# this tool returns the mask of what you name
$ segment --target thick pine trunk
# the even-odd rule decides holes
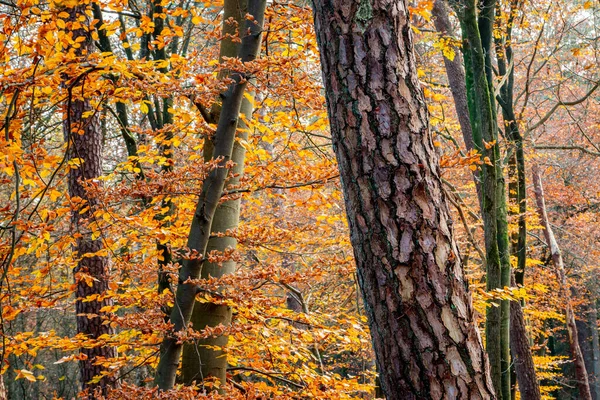
[[[111,305],[111,300],[107,299],[99,301],[83,301],[87,296],[102,295],[108,290],[109,276],[109,260],[107,256],[98,255],[88,256],[104,249],[102,237],[95,237],[87,224],[93,221],[93,214],[98,204],[94,198],[88,196],[84,186],[86,182],[93,185],[99,184],[96,178],[102,176],[102,136],[99,115],[95,113],[88,100],[80,97],[81,85],[85,76],[67,72],[63,77],[69,94],[66,106],[63,128],[65,137],[69,142],[68,160],[79,159],[77,168],[70,168],[68,175],[69,196],[76,205],[71,218],[76,240],[75,253],[79,260],[74,272],[77,285],[76,296],[77,332],[91,339],[95,339],[103,335],[115,333],[109,324],[103,324],[107,313],[99,311],[104,307]],[[86,357],[79,362],[83,390],[87,389],[91,394],[98,391],[104,393],[108,387],[116,383],[110,378],[104,377],[97,383],[89,383],[96,376],[100,376],[105,369],[97,362],[117,356],[114,347],[106,346],[98,346],[91,348],[83,348],[79,351]],[[92,50],[93,44],[86,27],[71,31],[74,40],[79,37],[85,38],[79,47],[65,50],[72,51],[81,62]],[[87,20],[85,5],[64,10],[69,13],[68,22],[75,21],[82,17]],[[83,116],[91,111],[93,115]]]
[[[542,183],[538,167],[535,163],[532,168],[536,202],[545,238],[550,251],[560,287],[559,295],[562,299],[565,305],[565,313],[570,349],[573,360],[580,399],[585,400],[592,400],[587,371],[579,343],[576,323],[572,305],[571,305],[569,292],[562,254],[555,237],[547,214]]]
[[[406,1],[374,0],[321,0],[314,3],[315,23],[320,50],[333,143],[338,160],[359,281],[363,293],[383,389],[388,399],[486,399],[495,398],[482,345],[473,318],[473,311],[456,244],[453,238],[449,213],[441,185],[438,161],[428,128],[427,110],[417,77]]]

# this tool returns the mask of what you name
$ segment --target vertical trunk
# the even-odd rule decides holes
[[[222,385],[226,382],[227,360],[226,354],[223,349],[227,344],[228,339],[226,335],[199,340],[185,346],[183,352],[182,367],[183,381],[187,384],[209,378],[217,379]],[[226,236],[215,237],[217,233],[223,234],[238,227],[239,221],[241,199],[226,201],[219,204],[215,212],[211,229],[211,237],[208,243],[207,252],[214,251],[222,252],[229,248],[237,247],[237,241],[234,237]],[[199,330],[219,325],[228,326],[231,321],[231,310],[227,305],[196,302],[191,319],[194,329]],[[235,37],[237,28],[242,24],[247,7],[247,0],[226,0],[224,4],[223,23],[223,37]],[[232,170],[233,177],[226,181],[228,185],[237,185],[244,171],[245,149],[237,140],[233,148],[231,159],[235,164]],[[231,260],[218,264],[205,262],[202,268],[201,278],[218,277],[235,272],[236,265],[235,261]],[[238,57],[240,48],[239,42],[229,39],[221,40],[220,59]],[[247,119],[252,117],[252,103],[244,98],[239,112]],[[208,163],[213,155],[213,143],[207,140],[204,149],[204,158]],[[242,121],[239,121],[240,129],[237,134],[238,139],[246,140],[248,135]],[[209,115],[216,120],[221,110],[215,107]],[[230,18],[236,21],[238,25],[230,23]]]
[[[383,390],[388,399],[486,399],[495,398],[487,367],[487,360],[474,324],[472,307],[457,248],[452,235],[449,213],[441,185],[438,160],[429,133],[427,111],[417,77],[406,1],[372,0],[319,0],[314,3],[315,24],[320,51],[332,137],[342,179],[347,213],[359,280],[369,320]]]
[[[549,247],[555,269],[555,273],[557,277],[560,287],[559,295],[562,299],[565,305],[565,313],[571,353],[574,363],[577,383],[580,399],[587,400],[592,400],[587,371],[579,343],[577,329],[573,309],[571,304],[565,269],[561,252],[553,232],[546,210],[543,188],[541,179],[537,165],[533,165],[532,169],[536,201],[538,211],[543,228],[544,236]]]
[[[107,313],[99,311],[112,303],[109,299],[82,302],[87,296],[100,296],[107,291],[109,279],[109,258],[101,255],[88,256],[97,253],[104,249],[103,239],[93,234],[87,224],[93,220],[93,213],[97,206],[97,200],[88,196],[83,183],[99,184],[96,179],[102,175],[102,135],[99,116],[94,112],[88,100],[78,97],[85,76],[64,74],[64,81],[69,93],[63,126],[65,138],[69,141],[69,160],[79,159],[78,167],[69,170],[68,177],[69,195],[73,201],[80,201],[72,213],[71,219],[75,232],[76,241],[75,252],[78,258],[78,263],[74,271],[77,286],[76,295],[77,332],[91,339],[95,339],[103,335],[115,333],[109,324],[102,324]],[[115,384],[111,377],[103,377],[97,384],[89,381],[107,371],[96,362],[116,356],[115,348],[108,346],[99,346],[80,350],[86,357],[79,362],[83,390],[87,389],[90,393],[105,392],[108,387]],[[80,45],[66,50],[73,53],[79,60],[85,59],[93,47],[93,41],[84,27],[71,31],[74,39],[81,37],[85,38]],[[69,13],[67,29],[72,22],[86,17],[86,6],[78,6],[64,10]],[[91,111],[92,115],[83,117]]]
[[[457,48],[453,61],[443,56],[448,81],[453,98],[458,120],[460,125],[463,137],[467,150],[472,150],[474,147],[468,103],[466,88],[466,80],[462,57]],[[436,29],[441,35],[446,36],[454,37],[455,34],[448,16],[448,11],[444,0],[436,0],[432,10],[432,14],[435,18],[434,22]]]
[[[591,384],[592,390],[592,397],[596,400],[600,400],[600,347],[598,331],[598,311],[595,299],[591,304],[591,311],[588,316],[588,322],[591,332],[591,338],[593,373],[593,383]]]
[[[479,0],[479,8],[478,23],[485,63],[485,69],[491,105],[491,117],[495,127],[492,131],[491,152],[494,156],[493,161],[495,170],[496,190],[495,200],[497,237],[500,266],[500,288],[511,286],[511,273],[510,252],[508,230],[508,218],[506,198],[506,183],[504,177],[504,169],[500,154],[498,129],[498,120],[494,93],[492,57],[493,33],[495,22],[496,0]],[[501,379],[501,398],[507,400],[511,398],[511,373],[510,346],[510,307],[509,300],[500,300],[501,317],[500,332],[500,357]]]
[[[541,399],[540,389],[537,377],[535,371],[535,367],[531,353],[530,345],[526,330],[522,309],[519,302],[514,301],[510,303],[511,332],[510,339],[511,351],[515,368],[519,390],[522,399],[533,400],[537,400]]]
[[[578,340],[588,375],[588,380],[592,397],[594,397],[593,388],[594,381],[593,372],[593,359],[591,335],[591,330],[588,324],[588,317],[589,309],[586,304],[579,307],[580,312],[578,317],[576,314],[576,324],[578,336]]]
[[[455,56],[453,60],[443,57],[447,76],[462,134],[466,148],[469,152],[475,148],[473,140],[473,131],[471,123],[471,115],[469,109],[469,103],[467,93],[467,78],[465,73],[463,59],[458,49],[455,49]],[[448,15],[448,10],[444,0],[436,0],[433,7],[432,14],[435,18],[434,22],[437,30],[441,35],[454,37],[454,33]],[[482,203],[482,191],[479,171],[473,171],[475,185],[480,207]]]
[[[3,380],[4,375],[2,374],[0,374],[0,400],[7,400],[7,392],[4,383],[4,378]]]
[[[598,343],[598,331],[597,310],[595,301],[591,301],[585,305],[581,318],[576,321],[576,325],[578,330],[578,338],[588,374],[588,378],[592,397],[595,400],[599,399],[599,383],[597,377],[599,364],[598,355],[599,348]]]
[[[518,220],[518,230],[511,237],[511,254],[517,258],[517,268],[514,275],[516,284],[522,286],[524,282],[524,276],[526,260],[526,187],[523,143],[514,111],[513,98],[514,76],[512,44],[512,28],[517,10],[517,1],[512,1],[504,37],[496,35],[495,44],[496,56],[499,74],[504,80],[498,100],[501,106],[507,137],[513,147],[514,154],[509,158],[508,172],[509,178],[509,200],[512,206],[518,209],[516,216]],[[510,305],[510,345],[514,368],[522,397],[526,399],[540,399],[541,395],[533,361],[521,304],[513,301]],[[512,382],[512,398],[515,393],[515,382]],[[510,265],[507,270],[510,274]]]
[[[208,244],[213,218],[223,192],[229,169],[226,165],[231,159],[234,146],[237,124],[244,93],[249,76],[239,71],[232,71],[230,76],[233,81],[223,96],[223,105],[214,139],[213,159],[220,159],[219,166],[213,170],[204,181],[191,226],[187,245],[189,249],[198,253],[200,257],[185,260],[179,272],[179,279],[170,318],[174,332],[165,336],[161,348],[161,354],[155,381],[160,389],[169,389],[173,387],[182,351],[182,344],[178,342],[176,334],[187,328],[194,306],[197,289],[195,281],[200,277]],[[262,29],[266,0],[251,0],[248,4],[248,12],[254,19],[246,19],[243,31],[247,33],[242,39],[240,57],[242,62],[254,61],[260,48]]]
[[[486,31],[480,35],[480,26],[478,26],[477,10],[474,0],[453,0],[452,4],[460,21],[464,40],[465,68],[467,72],[467,95],[469,99],[474,146],[484,157],[488,157],[490,164],[484,163],[481,168],[482,194],[481,206],[483,219],[486,253],[486,287],[489,292],[503,287],[503,274],[502,265],[506,259],[505,254],[504,241],[500,240],[504,227],[498,214],[503,211],[499,203],[503,190],[498,186],[503,184],[497,143],[493,145],[486,145],[497,141],[497,124],[493,107],[493,101],[486,73],[490,69],[487,60],[490,44],[491,34]],[[503,397],[508,366],[505,361],[506,339],[505,335],[508,322],[503,316],[506,307],[503,302],[501,307],[488,306],[486,317],[486,349],[490,359],[492,378],[498,399]],[[485,18],[479,20],[485,23]],[[505,312],[505,317],[509,314]]]

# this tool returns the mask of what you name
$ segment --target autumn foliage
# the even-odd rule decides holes
[[[116,385],[104,395],[113,399],[210,397],[228,399],[281,398],[370,399],[379,396],[373,350],[352,253],[338,168],[332,148],[311,6],[308,2],[276,1],[267,4],[259,58],[243,64],[236,58],[218,59],[222,41],[239,42],[244,33],[235,20],[222,21],[223,1],[0,0],[0,337],[0,370],[3,381],[0,394],[22,399],[83,397],[77,364],[86,348],[114,347],[115,357],[93,359]],[[515,13],[512,43],[514,49],[515,107],[523,135],[527,163],[539,163],[544,179],[547,208],[565,259],[568,289],[589,360],[590,385],[600,385],[597,314],[598,286],[598,157],[600,153],[597,32],[593,20],[600,17],[599,2],[519,1],[513,10],[505,0],[500,3],[494,35],[502,36],[509,13]],[[437,34],[431,19],[432,1],[418,1],[411,9],[419,75],[428,105],[435,149],[440,153],[443,183],[453,215],[454,228],[482,334],[486,307],[497,307],[503,299],[522,301],[543,398],[571,398],[573,373],[560,291],[533,200],[527,209],[528,243],[524,284],[486,292],[482,222],[472,174],[490,161],[474,150],[466,151],[443,69],[443,57],[451,59],[460,51],[461,39]],[[245,168],[237,184],[226,186],[221,200],[242,199],[239,227],[220,235],[236,238],[238,247],[205,255],[212,263],[236,262],[235,274],[198,280],[197,301],[230,306],[233,315],[231,325],[176,332],[179,342],[191,344],[203,338],[226,335],[227,379],[224,383],[200,375],[191,386],[179,382],[173,390],[159,393],[153,382],[163,337],[172,333],[168,319],[182,261],[201,256],[185,246],[202,183],[221,160],[204,160],[204,150],[217,129],[214,114],[230,81],[227,71],[241,71],[251,76],[244,98],[252,104],[252,118],[242,117],[247,138],[236,140],[246,151]],[[102,136],[103,175],[82,181],[84,196],[69,196],[68,173],[81,167],[81,157],[68,157],[71,143],[62,130],[72,102],[85,99],[91,105],[81,123],[97,117]],[[81,259],[99,256],[109,259],[108,291],[78,300],[106,304],[98,317],[115,332],[93,339],[77,333],[75,306],[77,286],[97,280],[85,270],[74,271]],[[74,248],[83,234],[103,243],[99,252],[78,255]],[[72,32],[85,29],[95,47],[83,55],[76,51],[84,40]],[[502,161],[515,151],[502,133],[499,140]],[[517,231],[518,205],[510,205],[509,230]],[[86,10],[74,20],[68,11],[76,5]],[[169,285],[159,286],[159,266]],[[222,25],[233,27],[236,33],[223,35]],[[83,216],[74,227],[73,210]]]

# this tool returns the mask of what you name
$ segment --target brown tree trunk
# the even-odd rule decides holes
[[[96,339],[102,335],[115,333],[109,324],[103,324],[108,314],[99,310],[113,303],[110,299],[83,301],[88,296],[100,296],[107,291],[109,279],[109,260],[107,256],[89,254],[96,254],[105,248],[100,232],[93,233],[88,225],[94,218],[93,214],[98,204],[95,198],[88,196],[84,185],[99,185],[97,178],[102,175],[102,135],[99,116],[91,106],[88,99],[81,96],[81,84],[86,78],[85,71],[67,73],[63,75],[68,94],[63,127],[65,138],[69,142],[68,160],[78,159],[76,168],[70,168],[68,175],[69,194],[74,207],[71,218],[76,240],[75,252],[79,262],[73,271],[77,285],[76,296],[77,332],[91,339]],[[104,377],[97,383],[89,382],[96,376],[101,376],[106,370],[98,362],[116,356],[115,348],[110,346],[98,346],[79,350],[85,357],[79,363],[82,386],[89,391],[91,397],[95,397],[94,393],[104,394],[107,388],[116,384],[112,378]],[[72,51],[77,58],[76,63],[84,60],[93,48],[93,42],[86,27],[71,31],[75,42],[78,37],[85,37],[78,47],[64,50],[66,52]],[[77,21],[81,18],[88,20],[85,5],[64,10],[69,13],[67,29],[72,21]],[[84,117],[89,111],[93,114]],[[76,69],[74,64],[72,70]]]
[[[586,303],[578,306],[578,314],[576,311],[576,324],[578,335],[578,340],[588,375],[588,380],[592,397],[595,400],[594,385],[595,381],[594,372],[592,341],[592,330],[590,325],[588,316],[590,313],[589,303],[587,303],[590,299],[586,298]]]
[[[587,371],[579,343],[577,329],[573,310],[570,299],[562,254],[555,237],[549,221],[546,209],[543,188],[538,166],[534,164],[532,168],[536,202],[545,238],[550,251],[560,287],[560,291],[559,295],[562,299],[565,305],[565,312],[570,349],[574,364],[577,383],[580,399],[587,400],[592,400],[589,384]]]
[[[359,281],[364,298],[383,389],[388,399],[495,399],[484,350],[474,322],[472,305],[456,244],[453,238],[451,222],[439,174],[439,162],[429,134],[427,110],[417,76],[406,1],[372,0],[317,0],[314,5],[315,24],[320,51],[333,144],[338,160]]]
[[[444,56],[443,58],[448,82],[452,95],[458,120],[460,125],[464,142],[468,151],[474,149],[473,135],[469,113],[465,80],[466,80],[465,72],[463,68],[463,59],[459,49],[455,49],[455,57],[451,60]],[[440,34],[446,37],[454,37],[454,32],[448,16],[448,9],[444,0],[436,0],[433,7],[432,12],[436,29]],[[480,185],[477,186],[479,192]]]
[[[591,383],[592,391],[592,396],[594,400],[600,400],[600,346],[598,328],[598,310],[595,298],[591,304],[591,311],[588,317],[588,322],[591,332],[591,338],[593,373],[593,382]]]
[[[510,301],[510,323],[511,327],[510,344],[512,357],[515,367],[519,391],[522,399],[533,400],[537,400],[541,399],[539,383],[536,375],[529,341],[524,320],[523,312],[520,303],[516,301]]]

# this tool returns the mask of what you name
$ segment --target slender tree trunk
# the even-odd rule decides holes
[[[511,287],[511,271],[506,188],[503,163],[500,155],[498,119],[496,111],[496,105],[494,93],[492,56],[493,52],[492,47],[493,43],[495,16],[497,0],[479,0],[478,5],[479,10],[478,23],[485,63],[485,69],[491,105],[491,116],[496,128],[492,130],[492,141],[483,145],[491,146],[490,153],[494,155],[493,162],[495,170],[496,188],[496,194],[495,199],[497,240],[500,265],[500,288]],[[511,376],[510,337],[510,307],[509,300],[500,300],[501,317],[500,332],[500,358],[501,380],[501,395],[497,389],[498,397],[507,400],[511,399]]]
[[[473,136],[469,112],[466,88],[466,80],[462,57],[459,49],[455,49],[455,56],[451,61],[448,57],[443,57],[448,81],[453,98],[458,120],[460,125],[464,142],[468,151],[474,149]],[[442,36],[454,38],[455,34],[448,16],[448,11],[444,0],[436,0],[433,7],[432,12],[436,29]]]
[[[183,380],[187,385],[193,381],[199,382],[209,378],[215,378],[223,384],[226,380],[226,373],[228,364],[226,354],[223,349],[227,344],[229,336],[224,335],[195,341],[185,346],[183,351],[182,368]],[[211,229],[211,237],[208,243],[207,252],[214,251],[222,252],[229,248],[233,249],[237,247],[237,240],[230,236],[215,237],[217,233],[224,234],[228,231],[238,227],[239,221],[241,199],[235,199],[219,204],[215,212]],[[191,319],[194,329],[199,330],[220,325],[227,326],[231,323],[231,309],[227,305],[196,302]],[[223,37],[236,37],[237,27],[243,23],[247,7],[247,0],[226,0],[224,4],[223,25]],[[245,149],[237,140],[233,148],[231,159],[235,164],[232,170],[232,177],[227,181],[227,185],[237,185],[244,171]],[[234,272],[236,267],[235,261],[229,260],[218,264],[205,262],[202,268],[201,278],[206,279],[210,277],[217,278]],[[225,39],[221,41],[220,58],[227,57],[231,58],[239,56],[240,44],[232,39]],[[247,119],[252,117],[252,103],[244,98],[239,112]],[[204,150],[204,158],[207,163],[213,156],[213,143],[207,139]],[[241,120],[237,122],[241,129],[236,133],[239,139],[246,140],[248,136],[245,125]],[[221,111],[220,107],[215,107],[209,115],[213,118],[212,123],[217,122]],[[237,25],[231,23],[230,18],[236,21]]]
[[[427,110],[417,76],[406,1],[372,0],[319,0],[314,3],[315,24],[320,51],[332,137],[342,179],[347,213],[359,280],[367,312],[383,389],[388,399],[495,399],[485,356],[473,319],[473,311],[456,244],[452,236],[450,217],[439,174],[439,162],[429,134]]]
[[[76,206],[72,213],[71,219],[75,232],[76,241],[75,250],[78,260],[74,273],[77,286],[76,295],[77,332],[91,339],[95,339],[103,335],[115,333],[109,324],[103,324],[107,314],[100,309],[113,303],[110,299],[83,301],[87,296],[101,296],[108,290],[109,274],[109,260],[107,256],[95,255],[105,248],[100,232],[93,233],[87,224],[93,221],[93,214],[98,204],[94,198],[87,195],[84,184],[99,185],[96,179],[102,175],[102,135],[99,116],[91,106],[88,100],[80,96],[82,82],[86,79],[84,71],[79,75],[65,73],[63,77],[68,91],[68,95],[63,126],[64,134],[69,143],[68,160],[77,160],[77,168],[70,168],[68,175],[69,196]],[[98,346],[90,348],[83,348],[79,351],[86,357],[79,362],[82,386],[93,398],[95,393],[104,394],[109,386],[114,386],[115,382],[112,378],[104,377],[97,383],[90,383],[95,376],[101,376],[105,369],[96,363],[102,359],[108,359],[117,356],[114,347],[106,346]],[[78,47],[64,50],[72,51],[79,61],[84,60],[93,49],[93,42],[86,27],[72,30],[73,40],[81,37],[85,38]],[[83,17],[87,22],[86,5],[65,9],[69,14],[67,29],[73,21],[79,21]],[[90,116],[83,116],[91,111]]]
[[[573,359],[580,399],[585,400],[592,400],[587,371],[579,343],[575,317],[571,303],[565,269],[561,251],[554,235],[546,210],[543,188],[538,166],[534,164],[532,168],[536,202],[545,238],[551,254],[556,274],[560,287],[560,295],[565,305],[565,313],[571,353]]]
[[[526,246],[527,227],[526,222],[526,185],[523,143],[514,111],[513,95],[514,81],[514,74],[512,44],[512,28],[517,12],[517,1],[511,1],[510,15],[505,27],[505,37],[496,35],[495,44],[496,56],[499,74],[504,80],[498,100],[501,106],[507,137],[513,147],[514,154],[510,157],[508,166],[509,184],[509,202],[519,210],[512,215],[518,217],[518,231],[511,236],[511,254],[517,258],[517,266],[512,283],[520,286],[524,285],[524,277],[527,253]],[[523,398],[535,400],[542,398],[533,362],[529,339],[520,301],[510,303],[510,348],[516,377],[519,384],[519,389]],[[515,382],[511,382],[511,398],[514,394]]]
[[[207,248],[213,219],[225,185],[229,170],[227,164],[231,159],[234,145],[238,119],[244,93],[249,76],[242,72],[234,71],[229,75],[234,81],[223,95],[223,105],[214,139],[213,159],[221,160],[218,167],[214,169],[204,181],[190,230],[187,246],[192,251],[196,252],[200,256],[184,260],[179,272],[179,280],[170,319],[173,326],[173,333],[165,336],[161,348],[161,354],[155,381],[160,389],[169,389],[173,387],[182,351],[182,346],[174,334],[187,328],[194,306],[197,289],[195,281],[200,277]],[[242,39],[240,57],[242,62],[248,62],[255,59],[260,48],[262,29],[266,0],[251,0],[248,4],[248,12],[254,19],[246,19],[243,31],[248,33]]]
[[[480,34],[477,9],[474,0],[455,0],[451,2],[461,23],[465,61],[467,92],[475,148],[485,157],[489,158],[489,164],[484,163],[481,168],[482,195],[481,206],[483,220],[486,252],[486,287],[488,291],[503,288],[503,277],[502,262],[506,260],[505,249],[499,247],[505,243],[500,240],[504,225],[498,226],[501,221],[498,214],[502,212],[501,204],[497,204],[501,198],[501,190],[498,185],[503,185],[497,142],[497,123],[493,106],[494,102],[486,74],[489,70],[488,61],[491,33],[487,31]],[[507,322],[503,317],[504,302],[501,307],[490,306],[487,310],[486,319],[486,349],[490,359],[492,378],[498,399],[503,397],[506,380],[502,378],[508,373],[508,366],[505,362],[505,337]]]

